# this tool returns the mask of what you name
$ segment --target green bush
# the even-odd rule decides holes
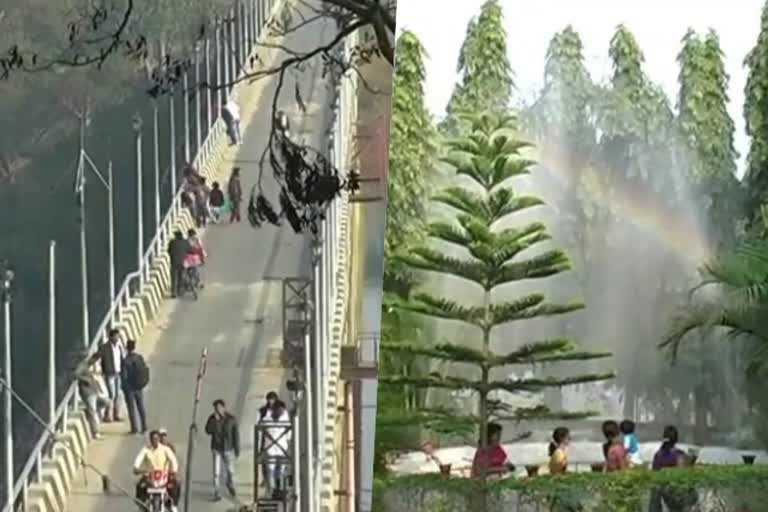
[[[517,479],[513,478],[489,483],[487,489],[491,510],[502,512],[648,512],[654,494],[663,493],[672,512],[761,512],[767,509],[768,497],[768,466],[700,466],[661,471],[637,470],[610,474],[594,473],[574,473],[562,476],[545,476]],[[409,512],[437,510],[447,512],[472,510],[473,504],[479,502],[484,490],[478,481],[464,478],[447,478],[434,474],[379,479],[374,488],[375,512]]]

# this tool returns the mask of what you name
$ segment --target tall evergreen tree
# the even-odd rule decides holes
[[[768,93],[768,27],[768,1],[763,8],[760,21],[760,30],[756,44],[746,58],[744,63],[748,70],[748,76],[745,88],[745,94],[744,113],[746,125],[746,132],[750,139],[745,178],[749,200],[748,206],[750,217],[754,220],[760,221],[760,206],[764,204],[768,198]]]
[[[424,232],[429,180],[434,168],[435,138],[436,133],[432,123],[432,118],[424,102],[425,50],[414,33],[406,31],[399,36],[396,47],[396,60],[393,78],[393,90],[390,138],[387,208],[387,225],[385,241],[385,285],[393,286],[398,283],[406,285],[409,278],[405,269],[391,258],[396,251],[417,242]]]
[[[479,427],[481,449],[487,446],[487,425],[491,419],[530,419],[563,414],[550,411],[543,407],[517,409],[490,399],[495,390],[515,393],[546,390],[567,385],[611,378],[613,374],[597,374],[570,376],[494,379],[491,372],[509,365],[529,365],[604,358],[610,354],[579,351],[572,341],[564,337],[503,348],[501,353],[494,351],[491,345],[493,331],[501,326],[528,319],[557,316],[574,312],[584,308],[583,303],[560,304],[548,302],[543,294],[532,293],[504,302],[494,298],[506,285],[553,276],[569,269],[570,263],[566,253],[557,249],[543,250],[527,257],[525,253],[550,239],[545,226],[539,221],[516,227],[501,227],[513,214],[544,204],[539,198],[515,194],[509,179],[529,174],[532,162],[521,156],[521,149],[529,145],[516,138],[517,124],[509,115],[485,114],[463,118],[468,134],[448,144],[450,152],[444,161],[455,169],[456,174],[474,182],[474,186],[465,185],[449,187],[436,195],[433,200],[457,211],[457,222],[438,221],[430,224],[428,232],[432,239],[462,249],[468,256],[463,258],[450,256],[428,244],[414,248],[398,257],[411,268],[458,278],[482,290],[482,304],[463,303],[453,298],[462,295],[454,285],[449,299],[422,292],[414,294],[410,300],[397,304],[398,308],[432,318],[460,322],[480,332],[472,347],[465,344],[441,343],[426,347],[420,343],[381,344],[385,352],[407,353],[437,361],[466,365],[474,369],[460,377],[433,372],[425,376],[379,377],[383,383],[455,390],[468,390],[478,395],[478,414],[452,414],[453,423],[471,422]]]
[[[694,176],[698,178],[720,175],[734,175],[736,171],[736,160],[738,156],[734,144],[735,125],[727,110],[728,96],[727,91],[729,78],[725,70],[722,52],[717,34],[710,30],[703,40],[693,30],[689,30],[683,38],[683,47],[678,55],[679,73],[678,117],[680,128],[686,142],[694,157],[694,161],[689,162]]]
[[[441,130],[450,135],[457,135],[459,117],[461,113],[482,111],[504,113],[509,108],[512,95],[513,84],[512,73],[507,52],[507,35],[503,25],[503,12],[498,0],[487,0],[482,6],[479,16],[469,22],[465,38],[460,51],[457,70],[460,75],[460,81],[456,86],[446,108],[447,116],[440,126]]]
[[[530,110],[530,122],[534,131],[545,141],[553,141],[571,156],[588,151],[595,145],[595,131],[591,118],[592,104],[596,91],[584,61],[583,44],[578,33],[569,25],[563,30],[555,34],[548,46],[545,63],[544,86],[539,97]]]

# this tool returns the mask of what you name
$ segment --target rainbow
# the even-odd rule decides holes
[[[706,237],[702,227],[692,219],[686,218],[662,200],[651,190],[641,187],[620,177],[621,173],[612,172],[607,166],[592,162],[580,169],[582,179],[588,179],[590,184],[589,190],[594,199],[603,203],[608,202],[614,211],[618,212],[624,220],[631,223],[661,243],[681,259],[697,267],[715,255],[714,247]],[[536,146],[531,157],[545,168],[552,177],[565,184],[573,182],[571,162],[566,163],[567,158],[564,152],[550,146],[545,148]]]

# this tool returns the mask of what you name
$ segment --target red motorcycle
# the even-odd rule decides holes
[[[146,508],[148,512],[171,512],[170,499],[168,492],[169,476],[168,471],[152,471],[147,476],[147,499]]]

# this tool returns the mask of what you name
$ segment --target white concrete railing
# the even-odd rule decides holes
[[[89,353],[93,353],[100,344],[106,340],[108,330],[113,326],[124,326],[133,312],[132,301],[141,300],[147,286],[156,271],[168,265],[166,249],[174,230],[180,225],[191,225],[189,214],[181,203],[181,191],[178,190],[165,216],[158,227],[143,256],[139,269],[127,275],[89,345]],[[26,510],[29,503],[30,486],[41,482],[44,462],[54,456],[51,446],[67,429],[71,419],[79,413],[79,401],[77,382],[72,382],[55,410],[51,430],[45,429],[21,469],[12,491],[13,510],[4,507],[2,512],[11,512],[19,508]],[[227,57],[234,63],[236,50],[244,57],[243,62],[237,63],[240,77],[244,72],[242,67],[248,64],[258,39],[269,22],[277,13],[284,0],[239,0],[245,17],[239,17],[237,40],[228,45],[225,50],[231,54]],[[209,178],[213,175],[221,161],[222,152],[226,144],[226,132],[224,122],[217,113],[208,133],[192,163],[200,173]],[[231,97],[236,100],[240,88],[238,83],[232,90]]]

